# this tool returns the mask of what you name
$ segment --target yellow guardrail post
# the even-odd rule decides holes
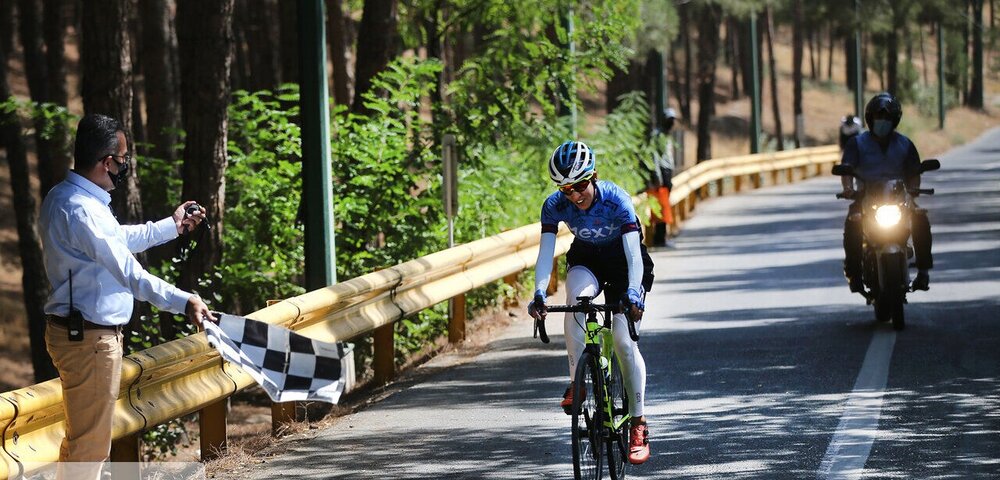
[[[296,402],[272,402],[271,409],[272,435],[275,436],[279,435],[287,425],[296,421]],[[281,302],[281,300],[267,300],[265,305],[269,307]]]
[[[388,383],[395,377],[394,340],[394,323],[389,323],[375,329],[373,336],[373,340],[374,358],[373,362],[375,383],[379,385]]]
[[[466,298],[464,293],[451,298],[449,308],[450,312],[449,323],[449,343],[459,343],[464,341],[466,337]]]
[[[227,410],[228,396],[203,408],[199,412],[200,444],[202,461],[208,461],[218,457],[225,452],[227,441]]]
[[[553,260],[552,272],[550,276],[549,283],[546,290],[546,295],[551,295],[555,294],[558,290],[559,276],[558,261],[558,257],[554,257]]]
[[[125,463],[130,465],[125,466],[121,465],[115,465],[112,467],[115,478],[140,478],[139,463],[141,460],[141,432],[136,432],[120,438],[113,441],[110,454],[110,461],[116,463]]]
[[[276,436],[280,434],[285,426],[296,421],[296,402],[272,402],[271,406],[272,426],[272,435]]]

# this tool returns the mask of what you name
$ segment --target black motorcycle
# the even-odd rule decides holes
[[[909,261],[915,254],[910,242],[910,220],[916,207],[913,198],[919,195],[930,195],[934,193],[934,189],[908,189],[903,179],[889,179],[866,181],[858,175],[851,166],[839,164],[833,167],[833,175],[853,176],[865,182],[863,192],[855,194],[861,196],[861,218],[863,235],[862,275],[867,291],[862,293],[873,307],[877,321],[892,321],[894,330],[902,330],[905,325],[903,306],[906,302],[906,295],[910,290]],[[940,162],[934,158],[921,162],[920,173],[940,169]],[[855,196],[849,198],[837,193],[837,198],[854,200]]]

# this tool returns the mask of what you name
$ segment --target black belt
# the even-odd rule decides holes
[[[113,326],[97,324],[86,320],[84,320],[84,330],[107,330],[114,331],[117,333],[121,333],[122,329],[121,325],[117,326]],[[69,329],[69,320],[68,318],[55,315],[47,315],[47,320],[54,324]]]

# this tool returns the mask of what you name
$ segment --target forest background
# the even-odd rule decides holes
[[[641,169],[666,142],[657,131],[655,77],[666,75],[666,105],[678,110],[685,147],[678,169],[705,159],[750,152],[751,41],[760,45],[764,150],[835,143],[840,117],[853,111],[855,32],[860,30],[863,97],[886,89],[905,104],[901,131],[912,136],[925,157],[969,140],[997,122],[1000,57],[994,12],[1000,0],[861,0],[857,12],[849,2],[826,0],[326,0],[337,278],[348,279],[446,248],[447,230],[441,199],[441,144],[444,134],[456,135],[460,156],[460,209],[456,222],[456,242],[466,242],[536,221],[541,200],[552,191],[545,170],[550,150],[575,134],[597,150],[600,174],[634,192],[643,188]],[[152,250],[139,258],[150,271],[208,299],[214,309],[241,314],[303,292],[303,228],[300,221],[301,151],[298,105],[297,1],[284,0],[0,0],[0,149],[0,278],[0,388],[14,389],[56,376],[41,339],[47,290],[37,229],[38,204],[71,166],[73,129],[82,113],[102,112],[123,120],[135,162],[127,186],[113,193],[113,207],[123,224],[165,218],[181,200],[194,199],[206,207],[213,228],[195,236],[197,246],[184,255],[172,244]],[[139,304],[127,335],[130,351],[191,333],[185,320]],[[446,331],[446,309],[442,304],[396,324],[399,359],[420,351]],[[470,294],[468,309],[480,312],[520,293],[499,281]],[[938,37],[944,46],[946,129],[938,129]],[[751,14],[759,20],[756,40],[748,34]],[[363,368],[369,339],[358,339]]]

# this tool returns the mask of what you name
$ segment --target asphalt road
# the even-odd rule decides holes
[[[886,324],[878,324],[860,296],[849,293],[842,274],[841,231],[847,203],[833,198],[840,181],[832,176],[711,200],[700,205],[673,248],[653,252],[657,275],[639,342],[648,367],[647,409],[654,457],[629,473],[636,478],[1000,478],[1000,128],[971,144],[940,157],[943,169],[924,176],[924,186],[937,188],[937,195],[920,199],[930,211],[936,268],[931,272],[931,291],[910,294],[906,330],[896,333]],[[445,355],[426,365],[420,379],[361,412],[341,418],[332,427],[292,441],[288,452],[238,478],[460,479],[572,478],[568,419],[557,406],[567,380],[560,321],[549,321],[553,343],[547,346],[531,338],[530,321],[519,320],[476,356]]]

